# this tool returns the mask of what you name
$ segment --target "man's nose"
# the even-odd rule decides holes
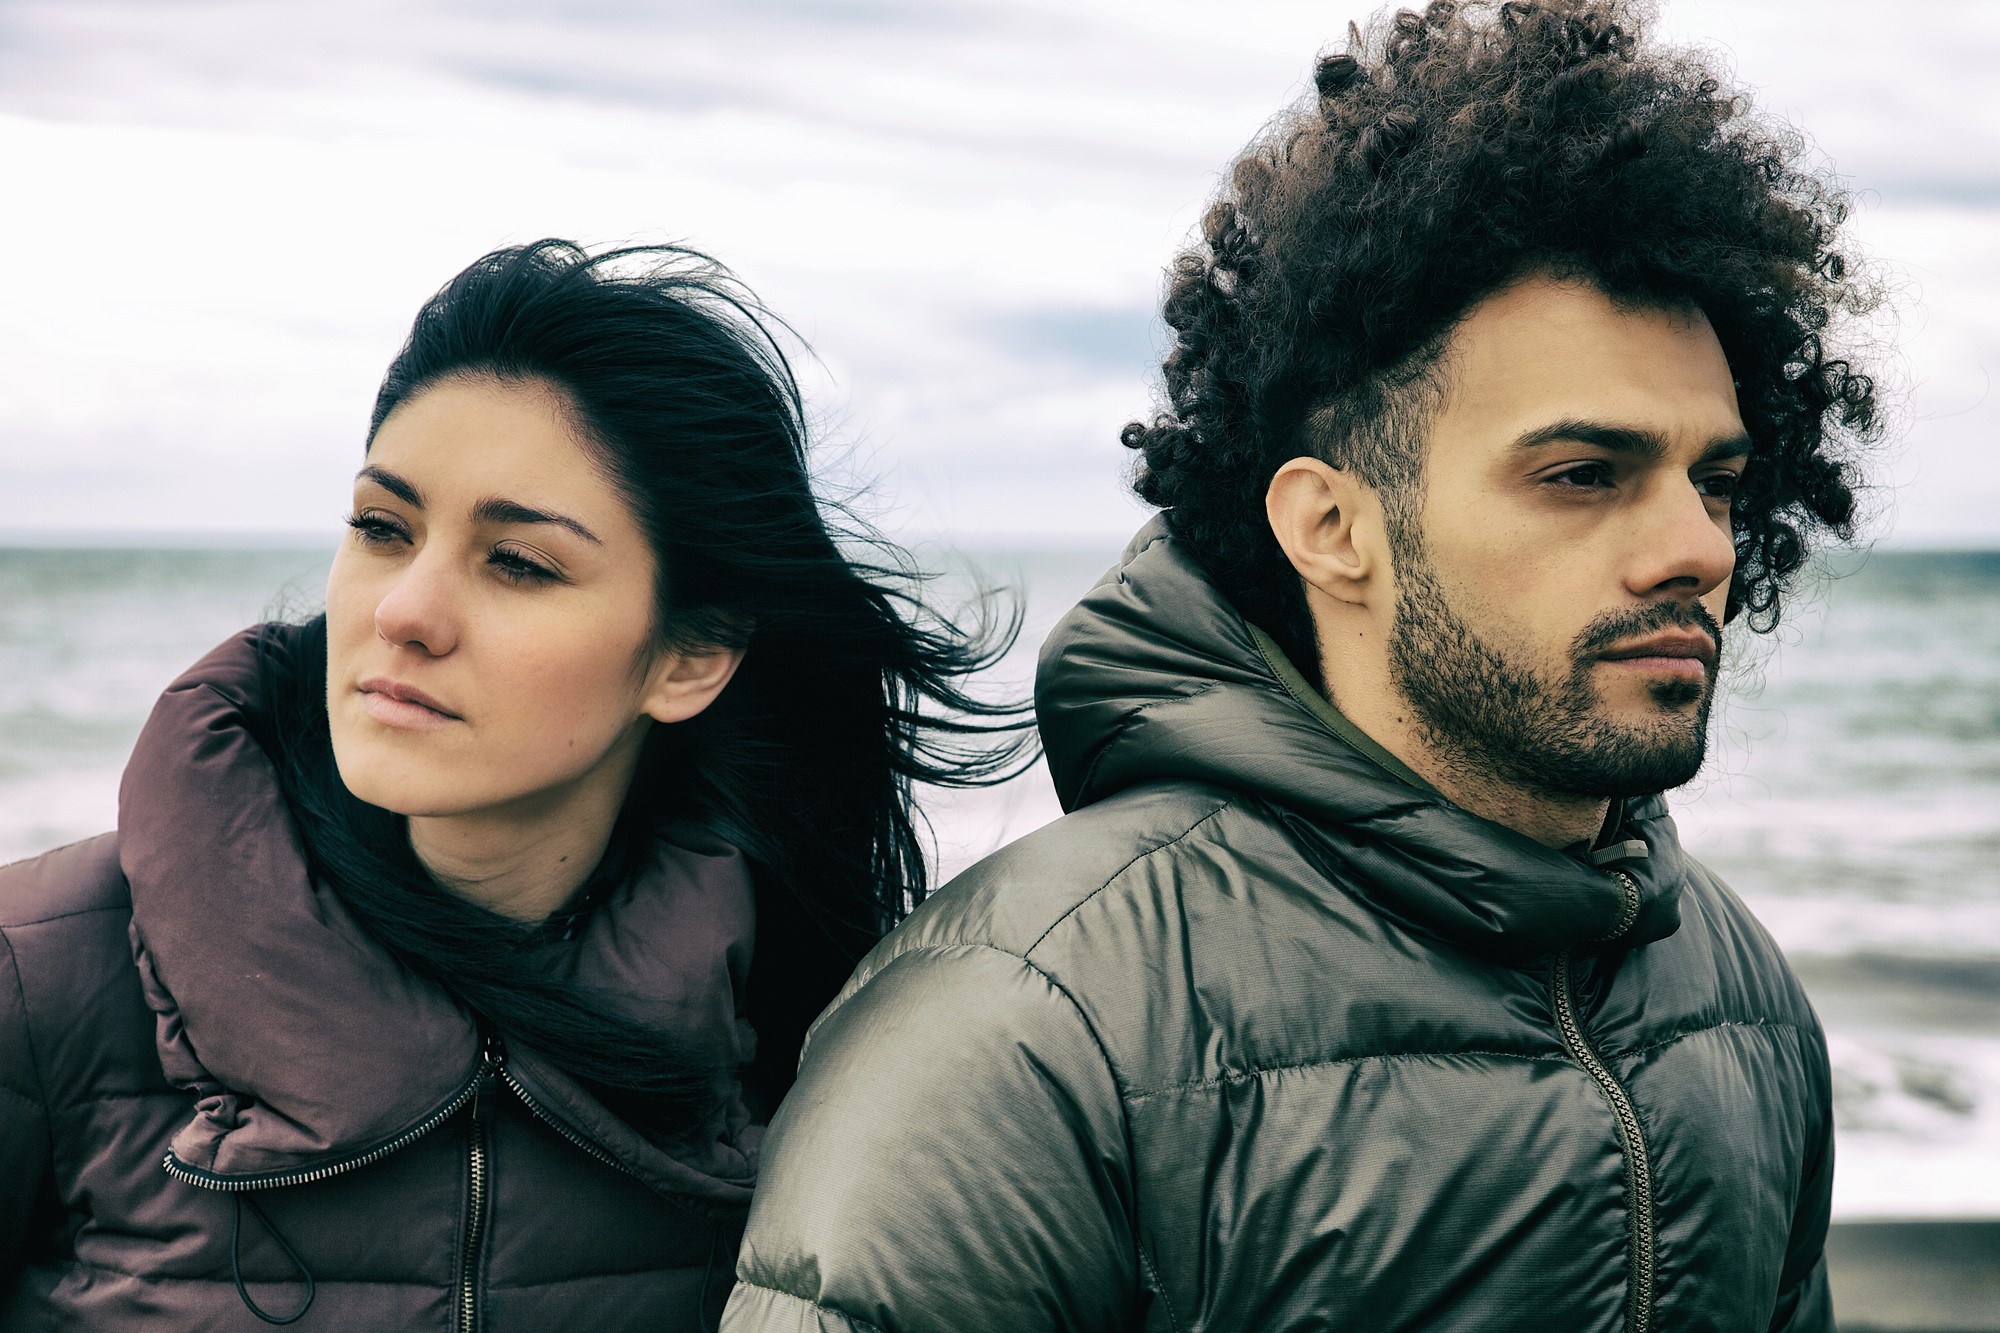
[[[1702,597],[1731,578],[1735,562],[1734,534],[1726,518],[1720,521],[1705,497],[1686,479],[1673,479],[1658,488],[1635,517],[1627,580],[1630,591],[1641,597],[1676,595],[1690,599]]]

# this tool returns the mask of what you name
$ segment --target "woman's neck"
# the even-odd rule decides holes
[[[573,787],[542,793],[532,802],[455,815],[408,817],[411,846],[423,866],[448,889],[497,913],[526,922],[539,922],[564,906],[597,866],[607,847],[637,762],[603,765]]]

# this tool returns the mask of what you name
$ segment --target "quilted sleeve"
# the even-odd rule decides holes
[[[1022,958],[981,944],[915,948],[888,963],[817,1025],[796,1084],[772,1125],[724,1328],[727,1333],[985,1333],[1112,1329],[1129,1325],[1139,1290],[1127,1142],[1118,1088],[1092,1031],[1068,995]]]

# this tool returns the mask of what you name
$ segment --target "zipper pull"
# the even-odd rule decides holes
[[[484,1040],[482,1050],[482,1068],[473,1101],[473,1116],[481,1126],[490,1126],[497,1107],[497,1093],[500,1073],[505,1061],[505,1045],[497,1034],[488,1034]]]

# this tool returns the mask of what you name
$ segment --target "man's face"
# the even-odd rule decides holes
[[[1392,522],[1397,607],[1389,644],[1391,675],[1437,757],[1456,768],[1549,795],[1605,798],[1649,794],[1689,781],[1702,765],[1725,601],[1734,560],[1729,508],[1749,451],[1728,365],[1712,328],[1699,313],[1620,307],[1591,285],[1535,277],[1476,305],[1452,336],[1446,369],[1448,389],[1427,442],[1422,506],[1414,521]]]

